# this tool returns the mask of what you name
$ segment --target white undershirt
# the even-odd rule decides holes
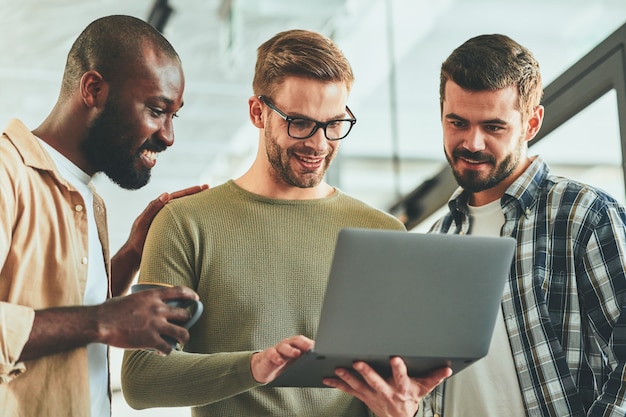
[[[501,308],[495,323],[493,336],[487,356],[450,378],[446,381],[444,401],[444,417],[525,417],[526,415],[507,332],[505,326],[502,310]],[[505,220],[499,199],[486,205],[478,207],[469,206],[470,215],[472,220],[470,234],[488,236],[500,236],[500,232]]]
[[[93,194],[89,185],[93,178],[84,172],[64,156],[41,139],[40,142],[54,161],[61,176],[67,181],[80,193],[83,198],[88,221],[88,277],[83,301],[85,305],[94,305],[102,303],[106,300],[108,289],[108,281],[101,243],[99,239],[94,213]],[[103,344],[92,343],[87,346],[88,357],[91,417],[110,417],[111,413],[110,402],[108,394],[108,367],[107,346]]]

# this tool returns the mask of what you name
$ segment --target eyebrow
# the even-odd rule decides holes
[[[343,114],[332,117],[328,119],[324,122],[322,122],[309,116],[303,115],[296,113],[295,114],[297,115],[287,115],[294,118],[298,118],[319,122],[324,123],[333,121],[338,120],[342,120],[349,119],[349,118],[347,110],[347,106],[346,105],[346,109]]]
[[[495,119],[490,119],[481,121],[480,124],[485,125],[490,125],[494,124],[501,125],[506,125],[509,123],[499,118],[493,118]],[[443,116],[447,119],[457,120],[460,121],[464,122],[468,122],[468,120],[454,113],[450,113]]]

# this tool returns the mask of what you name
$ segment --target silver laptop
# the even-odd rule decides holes
[[[340,367],[350,369],[355,360],[365,361],[385,377],[391,376],[389,361],[392,356],[400,356],[406,362],[410,376],[420,376],[440,367],[450,366],[456,374],[487,354],[506,281],[510,270],[515,244],[514,238],[412,233],[398,231],[363,229],[344,229],[339,233],[319,321],[314,350],[303,355],[292,363],[269,385],[279,387],[325,387],[322,382],[323,377],[334,377],[334,369]]]

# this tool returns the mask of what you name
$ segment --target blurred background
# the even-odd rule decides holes
[[[442,150],[438,96],[439,66],[449,53],[468,38],[485,33],[505,33],[531,50],[540,63],[545,87],[626,23],[626,0],[331,0],[0,0],[0,125],[16,116],[33,129],[45,118],[57,99],[67,51],[81,30],[94,19],[108,14],[128,14],[147,20],[160,29],[180,53],[186,77],[185,105],[175,122],[176,144],[160,156],[150,184],[140,190],[131,192],[120,189],[105,177],[95,177],[96,187],[107,202],[112,250],[116,250],[126,239],[133,219],[160,193],[202,183],[214,186],[243,174],[253,159],[257,144],[257,132],[247,118],[247,98],[252,95],[251,85],[257,46],[281,30],[300,28],[316,30],[334,39],[352,63],[356,78],[349,104],[358,121],[328,173],[328,181],[346,192],[388,212],[447,165]],[[531,154],[541,153],[556,174],[562,174],[599,186],[621,200],[625,199],[616,92],[610,91],[531,148]],[[119,352],[113,351],[114,417],[190,415],[188,409],[129,410],[121,396],[119,384]],[[410,227],[415,231],[426,230],[431,221],[427,219]]]

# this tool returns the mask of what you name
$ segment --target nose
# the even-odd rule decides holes
[[[165,119],[160,129],[156,132],[155,136],[168,147],[172,146],[174,143],[174,135],[173,120],[170,118],[165,118]]]
[[[323,128],[319,127],[311,137],[304,139],[305,145],[310,148],[314,149],[318,153],[324,153],[328,149],[329,145]]]
[[[468,150],[472,152],[483,151],[485,148],[485,137],[483,131],[478,127],[473,127],[467,131],[465,138],[463,142],[463,146]]]

